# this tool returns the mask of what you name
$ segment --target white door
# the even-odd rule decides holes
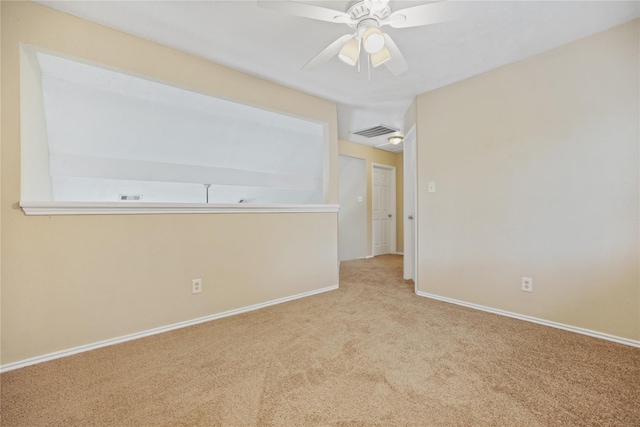
[[[373,165],[372,176],[372,210],[373,230],[372,234],[373,242],[373,256],[395,252],[395,176],[395,168],[378,165]]]
[[[417,283],[416,276],[416,266],[417,262],[416,245],[416,175],[416,149],[415,126],[410,129],[404,139],[404,153],[403,157],[404,163],[404,250],[404,267],[403,278],[406,280],[413,280]]]

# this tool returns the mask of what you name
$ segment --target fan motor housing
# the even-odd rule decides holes
[[[374,12],[372,16],[370,16],[370,8],[365,5],[365,1],[359,1],[350,7],[346,12],[354,21],[358,21],[356,28],[375,26],[379,26],[379,22],[388,18],[391,12],[390,8],[387,4],[382,8]]]

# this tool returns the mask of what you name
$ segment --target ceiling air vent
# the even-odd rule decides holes
[[[370,138],[397,132],[400,130],[381,124],[368,128],[356,131],[351,131],[351,134],[359,135],[368,138]]]

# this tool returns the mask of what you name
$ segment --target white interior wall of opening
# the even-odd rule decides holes
[[[94,65],[80,62],[24,46],[22,85],[30,94],[23,124],[27,137],[23,143],[23,177],[22,201],[47,201],[116,202],[124,195],[139,195],[142,202],[206,203],[235,203],[246,201],[269,204],[323,204],[323,162],[324,124],[218,98]],[[208,190],[203,184],[212,184]]]
[[[340,206],[339,215],[339,257],[340,261],[362,258],[367,257],[367,187],[366,160],[349,156],[339,155],[339,202]]]

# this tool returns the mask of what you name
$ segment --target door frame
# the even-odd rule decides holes
[[[374,232],[373,209],[373,173],[375,168],[384,169],[391,171],[391,205],[393,210],[392,217],[392,223],[390,241],[390,254],[395,254],[397,251],[397,230],[396,232],[397,224],[397,209],[396,202],[397,198],[396,191],[396,167],[384,164],[371,162],[371,192],[372,196],[369,205],[371,209],[371,252],[372,256],[375,256],[374,251]]]

